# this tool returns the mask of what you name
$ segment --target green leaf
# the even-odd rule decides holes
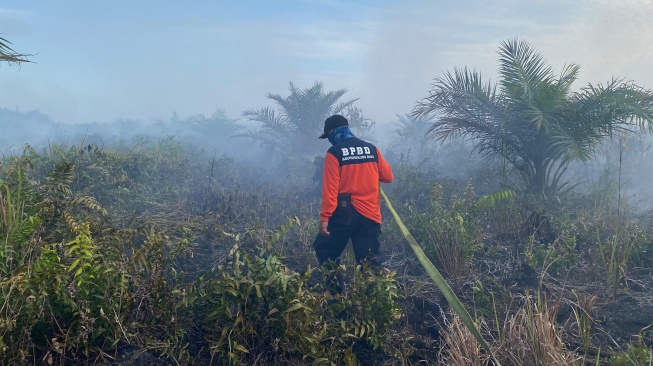
[[[244,353],[249,353],[248,349],[243,346],[239,344],[236,344],[232,347],[235,349]]]
[[[238,295],[238,293],[235,289],[231,288],[229,288],[224,291],[234,296],[235,297],[239,296]]]
[[[447,301],[460,317],[463,322],[481,345],[493,358],[496,365],[500,366],[500,364],[493,354],[488,344],[482,336],[470,315],[464,306],[457,297],[449,285],[429,259],[424,253],[397,213],[394,209],[389,199],[385,193],[382,187],[380,187],[380,193],[401,231],[416,255],[419,261],[423,266],[431,278],[443,294]]]
[[[68,272],[70,272],[74,270],[76,266],[80,263],[81,259],[82,258],[76,258],[78,259],[74,260],[68,268]]]
[[[254,285],[256,292],[257,296],[259,299],[263,297],[261,292],[260,285],[256,284],[258,285]]]
[[[284,314],[292,312],[302,308],[307,308],[304,305],[300,303],[296,303],[296,304],[292,306],[284,312]]]

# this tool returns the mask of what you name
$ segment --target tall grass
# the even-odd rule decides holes
[[[596,311],[596,306],[595,304],[598,298],[596,295],[592,296],[585,294],[581,297],[574,293],[576,297],[576,302],[572,304],[572,310],[577,327],[579,338],[581,342],[584,354],[587,355],[591,344],[591,335],[594,318]]]
[[[605,273],[605,281],[607,292],[614,298],[621,284],[624,284],[627,276],[628,262],[631,253],[635,247],[637,239],[641,234],[640,230],[636,227],[626,225],[617,229],[616,233],[611,237],[607,245],[604,245],[597,228],[597,239],[600,257],[602,262]]]
[[[442,339],[444,346],[439,355],[441,364],[456,366],[471,365],[487,365],[490,358],[487,353],[483,352],[482,348],[470,330],[465,325],[458,315],[454,314],[452,319],[447,328],[442,334]]]
[[[559,302],[549,305],[538,296],[538,300],[534,300],[526,296],[525,305],[515,313],[506,316],[498,346],[495,352],[503,365],[518,366],[526,365],[539,366],[559,366],[578,365],[580,358],[573,352],[567,349],[560,335],[561,329],[556,323],[556,318]]]
[[[468,327],[464,326],[462,321],[456,314],[442,333],[443,346],[438,359],[442,364],[454,366],[481,365],[499,364],[513,366],[557,366],[580,365],[580,357],[566,348],[561,335],[562,328],[557,325],[556,318],[559,303],[547,304],[542,298],[534,299],[527,296],[523,307],[514,312],[508,313],[502,325],[498,330],[490,345],[495,359],[491,361],[487,353],[482,352],[482,348]],[[482,319],[476,322],[483,323]]]

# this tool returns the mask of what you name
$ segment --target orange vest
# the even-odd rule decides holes
[[[354,137],[343,141],[328,149],[324,163],[322,190],[322,208],[320,214],[320,221],[327,222],[336,208],[339,193],[351,193],[351,200],[355,210],[365,217],[381,224],[380,198],[379,193],[379,182],[388,183],[392,182],[393,178],[392,170],[379,151],[374,145]]]

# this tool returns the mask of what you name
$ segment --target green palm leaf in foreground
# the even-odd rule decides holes
[[[434,282],[443,294],[450,305],[458,315],[484,349],[492,356],[495,365],[501,365],[492,353],[489,345],[482,336],[470,315],[464,306],[457,297],[449,285],[437,269],[425,254],[408,229],[403,223],[401,219],[393,207],[384,190],[380,186],[380,192],[388,208],[392,214],[396,222],[418,259]]]

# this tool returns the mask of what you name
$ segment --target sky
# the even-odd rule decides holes
[[[356,105],[376,123],[392,123],[397,114],[409,113],[418,101],[426,96],[434,79],[455,68],[467,67],[479,71],[484,78],[495,80],[500,42],[519,37],[534,46],[559,72],[567,62],[582,66],[576,88],[608,81],[615,76],[653,89],[653,0],[533,0],[459,1],[429,0],[301,0],[285,1],[221,0],[207,1],[131,0],[96,1],[0,0],[0,36],[9,40],[17,52],[33,54],[32,63],[19,66],[0,65],[0,107],[25,111],[38,110],[60,123],[108,122],[120,119],[148,121],[173,115],[209,114],[221,108],[231,117],[239,119],[244,110],[272,105],[266,97],[268,93],[287,95],[289,81],[302,88],[322,80],[327,90],[348,89],[345,99],[360,98]]]

